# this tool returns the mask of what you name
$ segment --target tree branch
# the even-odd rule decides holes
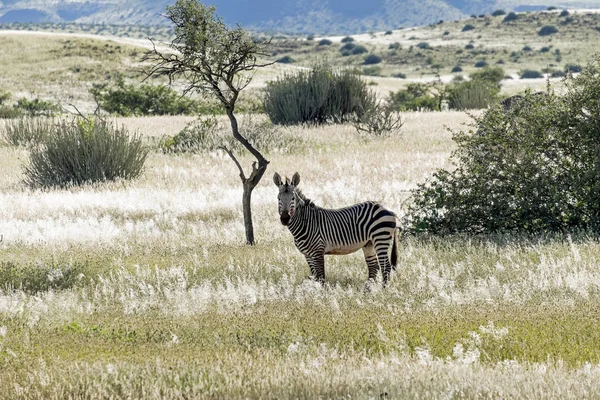
[[[225,151],[230,157],[234,162],[238,169],[240,173],[240,177],[242,181],[242,183],[246,183],[246,178],[243,169],[240,164],[239,162],[233,153],[233,152],[223,145],[224,146],[219,146],[218,149],[221,149]]]

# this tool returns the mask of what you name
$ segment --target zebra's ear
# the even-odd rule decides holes
[[[273,177],[273,181],[276,186],[278,186],[278,187],[282,185],[282,182],[281,177],[279,173],[275,172],[274,176]]]
[[[300,176],[298,172],[295,172],[292,178],[291,184],[295,187],[300,183]]]

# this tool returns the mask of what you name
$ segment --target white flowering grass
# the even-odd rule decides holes
[[[381,201],[400,215],[409,190],[438,167],[446,167],[453,144],[443,125],[459,128],[469,118],[461,113],[408,113],[401,135],[383,140],[363,141],[351,127],[291,128],[290,132],[308,137],[312,146],[300,155],[269,155],[270,169],[252,197],[257,246],[244,246],[240,182],[231,160],[221,154],[176,156],[151,153],[145,174],[138,180],[59,190],[30,191],[20,184],[21,167],[27,156],[25,151],[0,146],[0,236],[0,398],[381,398],[583,398],[600,397],[600,342],[598,308],[600,304],[600,245],[590,236],[541,238],[400,238],[398,267],[388,288],[375,287],[371,294],[362,292],[367,270],[361,254],[326,258],[327,286],[323,288],[309,280],[305,260],[293,245],[291,235],[278,221],[275,189],[270,178],[275,170],[284,175],[301,174],[303,192],[321,206],[338,207],[369,199]],[[160,119],[151,122],[177,127],[179,122]],[[127,119],[124,123],[145,125],[149,122]],[[251,158],[241,157],[242,166],[249,167]]]

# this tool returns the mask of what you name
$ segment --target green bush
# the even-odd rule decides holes
[[[353,47],[351,51],[352,54],[355,55],[363,54],[368,52],[368,50],[365,46],[359,45],[357,45]]]
[[[55,115],[60,110],[60,106],[50,101],[45,101],[38,98],[31,100],[24,98],[20,98],[17,102],[13,107],[21,112],[25,115],[31,117],[41,117],[39,116],[51,117]]]
[[[291,56],[287,55],[276,60],[277,63],[285,64],[289,64],[295,62],[295,61]]]
[[[356,44],[352,42],[347,42],[339,48],[341,52],[346,51],[352,51],[356,46]]]
[[[428,42],[420,42],[415,46],[421,49],[431,49],[431,47]]]
[[[487,67],[489,64],[484,60],[479,60],[473,65],[477,68],[480,68]]]
[[[463,70],[461,66],[457,65],[452,68],[451,72],[454,73],[462,72]]]
[[[355,116],[360,116],[375,100],[375,95],[355,71],[333,71],[329,65],[318,65],[308,71],[299,71],[295,73],[287,73],[276,80],[267,83],[263,104],[265,112],[273,123],[286,125],[308,123],[319,124],[331,122],[336,123],[341,123],[349,121]]]
[[[119,79],[114,87],[107,84],[94,84],[90,92],[99,106],[108,113],[124,116],[165,115],[185,115],[196,114],[198,110],[198,103],[190,99],[181,96],[171,88],[164,86],[141,85],[137,86],[125,84],[123,80]]]
[[[371,55],[366,56],[363,62],[364,65],[368,65],[377,64],[381,62],[382,61],[382,57],[379,56],[374,54],[369,54]]]
[[[245,152],[244,146],[231,135],[231,131],[227,129],[221,129],[215,117],[199,118],[195,121],[188,124],[183,130],[173,137],[162,138],[160,145],[161,150],[166,153],[208,153],[218,151],[224,147],[236,153]],[[268,119],[262,122],[249,115],[240,121],[240,131],[249,142],[255,147],[266,153],[296,153],[306,147],[306,141],[303,137],[286,132],[280,132]]]
[[[546,36],[554,34],[558,32],[558,30],[555,26],[547,25],[545,26],[544,26],[538,31],[538,35],[541,36]]]
[[[568,10],[564,9],[566,10],[562,10],[560,14],[559,13],[560,17],[564,17],[569,15],[570,14]]]
[[[572,64],[570,63],[565,65],[565,71],[573,73],[578,73],[582,71],[582,67],[578,64]]]
[[[90,119],[62,120],[53,125],[53,129],[47,134],[43,144],[32,148],[29,162],[25,168],[24,182],[32,187],[62,187],[122,179],[133,179],[142,173],[148,150],[143,144],[139,136],[130,134],[125,128],[117,128],[105,121]]]
[[[454,132],[457,149],[452,156],[455,167],[451,170],[438,170],[429,181],[420,185],[412,194],[405,222],[408,231],[447,234],[459,232],[472,234],[485,233],[526,232],[530,233],[588,231],[600,233],[600,155],[597,148],[600,119],[600,57],[596,57],[576,78],[570,77],[565,81],[566,91],[562,97],[551,94],[544,96],[526,93],[519,102],[520,106],[504,110],[499,104],[476,118],[471,130]]]
[[[318,43],[319,46],[328,46],[332,44],[332,41],[328,39],[321,39]]]
[[[496,10],[490,15],[495,16],[499,16],[506,15],[506,12],[505,11],[501,9],[498,9]]]
[[[481,80],[472,80],[470,81],[456,82],[449,86],[448,91],[448,104],[449,108],[459,110],[480,109],[485,108],[496,101],[497,90],[492,83]]]
[[[2,135],[5,142],[13,146],[28,146],[43,143],[49,133],[53,130],[54,122],[50,119],[43,118],[21,117],[6,122],[4,126],[3,135]]]
[[[467,24],[462,28],[462,32],[470,31],[475,29],[475,26],[471,24]]]
[[[412,83],[407,85],[406,89],[390,93],[387,102],[390,106],[392,110],[399,111],[403,111],[440,110],[440,99],[435,97],[431,93],[431,86],[427,84],[417,83]]]
[[[479,71],[470,74],[471,81],[461,81],[455,82],[448,87],[448,104],[451,109],[456,109],[460,110],[469,109],[481,109],[486,107],[495,102],[500,91],[500,81],[504,78],[505,72],[501,67],[486,67]]]
[[[348,36],[347,36],[341,39],[342,44],[343,43],[353,42],[355,40],[352,37]]]
[[[541,72],[534,70],[530,70],[529,69],[522,71],[520,74],[520,78],[523,79],[536,79],[543,78],[543,74]]]
[[[369,67],[364,67],[361,72],[363,74],[361,75],[370,76],[381,76],[382,68],[379,66],[371,66]]]
[[[399,42],[396,42],[389,44],[388,49],[393,50],[397,50],[401,49],[401,44]]]
[[[512,22],[510,21],[515,21],[519,18],[517,14],[514,12],[510,12],[504,17],[503,22],[503,23]]]

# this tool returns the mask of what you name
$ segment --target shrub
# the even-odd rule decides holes
[[[276,80],[267,83],[263,102],[265,112],[273,123],[286,125],[308,123],[320,124],[329,122],[340,123],[349,121],[353,114],[360,116],[375,100],[375,96],[356,72],[347,70],[341,71],[333,71],[328,65],[318,65],[308,71],[302,71],[286,74]]]
[[[24,117],[8,121],[4,124],[3,137],[4,141],[10,145],[15,146],[25,146],[39,144],[45,140],[48,134],[53,129],[54,123],[51,119],[41,118]]]
[[[558,32],[558,30],[555,26],[549,25],[545,25],[547,26],[543,26],[538,32],[538,35],[541,36],[546,36],[554,34]]]
[[[321,39],[318,43],[319,46],[328,46],[332,44],[332,41],[328,39]]]
[[[277,63],[285,64],[289,64],[295,62],[295,61],[291,56],[287,55],[276,60]]]
[[[496,10],[490,15],[495,16],[499,16],[506,15],[506,12],[505,11],[501,9],[498,9]]]
[[[517,14],[514,12],[509,12],[504,18],[502,22],[505,23],[513,21],[515,21],[519,18]]]
[[[390,30],[386,31],[384,34],[386,35],[390,35],[394,33]]]
[[[458,65],[457,65],[453,67],[451,71],[452,73],[456,73],[461,72],[463,71],[462,67]]]
[[[529,69],[522,71],[520,74],[520,78],[523,79],[536,79],[543,78],[543,74],[541,72],[534,70],[530,70]]]
[[[373,66],[369,67],[364,67],[361,72],[362,72],[362,75],[369,76],[381,76],[381,74],[382,68],[379,66]]]
[[[554,78],[561,78],[567,75],[566,74],[564,71],[557,70],[555,70],[551,72],[551,77]]]
[[[529,46],[527,45],[523,47],[522,50],[524,52],[531,52],[532,50],[533,49]]]
[[[564,9],[566,10],[562,10],[560,14],[560,17],[564,17],[569,15],[570,14],[568,10]]]
[[[148,150],[142,143],[141,138],[137,135],[132,135],[123,127],[119,129],[105,121],[96,119],[75,119],[62,121],[54,125],[52,130],[48,132],[43,144],[32,148],[29,162],[25,169],[24,182],[32,187],[62,187],[122,179],[133,179],[142,173]]]
[[[430,94],[430,85],[419,83],[412,83],[407,85],[406,89],[395,92],[391,92],[387,101],[392,110],[399,111],[440,110],[440,100]]]
[[[500,91],[500,81],[505,77],[505,72],[503,68],[499,67],[486,67],[479,71],[475,72],[470,75],[471,80],[480,80],[488,82],[492,84]]]
[[[431,47],[428,42],[420,42],[415,46],[421,49],[431,49]]]
[[[356,44],[352,42],[346,42],[345,44],[340,47],[340,51],[349,51],[353,50],[356,46]]]
[[[215,116],[200,118],[186,125],[186,127],[175,136],[163,138],[159,146],[164,153],[208,153],[222,150],[223,146],[232,151],[237,153],[245,151],[239,141],[235,140],[229,130],[220,127]],[[244,134],[245,138],[254,146],[267,153],[293,153],[302,150],[306,147],[306,139],[300,136],[285,132],[279,132],[269,120],[260,121],[248,114],[245,118],[240,121],[240,129]]]
[[[491,83],[483,80],[479,80],[475,80],[453,83],[448,89],[448,104],[449,108],[458,110],[479,109],[485,108],[489,105],[496,101],[496,95],[499,90]]]
[[[600,122],[600,57],[596,57],[577,77],[570,77],[565,81],[566,93],[562,96],[525,94],[517,106],[505,111],[499,104],[477,118],[469,132],[454,132],[457,149],[453,154],[454,169],[450,170],[438,170],[429,181],[420,185],[412,194],[406,220],[407,231],[446,234],[461,232],[473,234],[482,233],[526,232],[534,233],[586,231],[600,234],[600,154],[595,146]]]
[[[462,28],[462,32],[471,31],[469,30],[474,30],[475,28],[475,26],[471,24],[467,24]]]
[[[90,90],[89,90],[98,105],[104,110],[109,113],[123,116],[168,115],[195,114],[197,111],[198,103],[188,98],[182,97],[172,89],[166,86],[159,86],[145,85],[137,86],[125,84],[120,78],[114,87],[107,84],[94,84]]]
[[[368,49],[365,47],[361,45],[356,45],[351,51],[352,54],[354,55],[363,54],[368,52]]]
[[[484,60],[479,60],[473,65],[477,68],[481,68],[489,66],[488,65],[488,63]]]
[[[565,71],[573,73],[578,73],[582,71],[582,67],[578,64],[572,64],[570,63],[565,65]]]
[[[383,104],[378,102],[365,112],[361,118],[356,119],[353,124],[357,132],[376,137],[388,136],[401,128],[403,124],[400,114],[396,112],[392,106],[388,104]]]
[[[465,49],[469,50],[474,49],[474,45],[470,43],[466,45],[465,44]]]
[[[343,38],[342,37],[341,42],[344,43],[353,42],[354,40],[355,39],[349,36],[347,36]]]
[[[399,42],[393,42],[395,43],[391,43],[388,47],[388,49],[393,50],[397,50],[401,49],[401,46]]]
[[[406,74],[399,72],[400,73],[395,73],[391,75],[392,77],[402,79],[406,79]]]
[[[13,107],[20,111],[27,116],[34,117],[42,116],[51,117],[55,115],[60,109],[60,106],[50,101],[45,101],[38,98],[31,100],[24,98],[22,98],[17,101],[17,104]]]
[[[380,56],[373,54],[369,54],[371,55],[366,56],[363,62],[364,65],[369,65],[381,63],[382,59]]]
[[[542,53],[544,53],[549,52],[551,48],[549,46],[545,46],[541,48],[540,51]]]

